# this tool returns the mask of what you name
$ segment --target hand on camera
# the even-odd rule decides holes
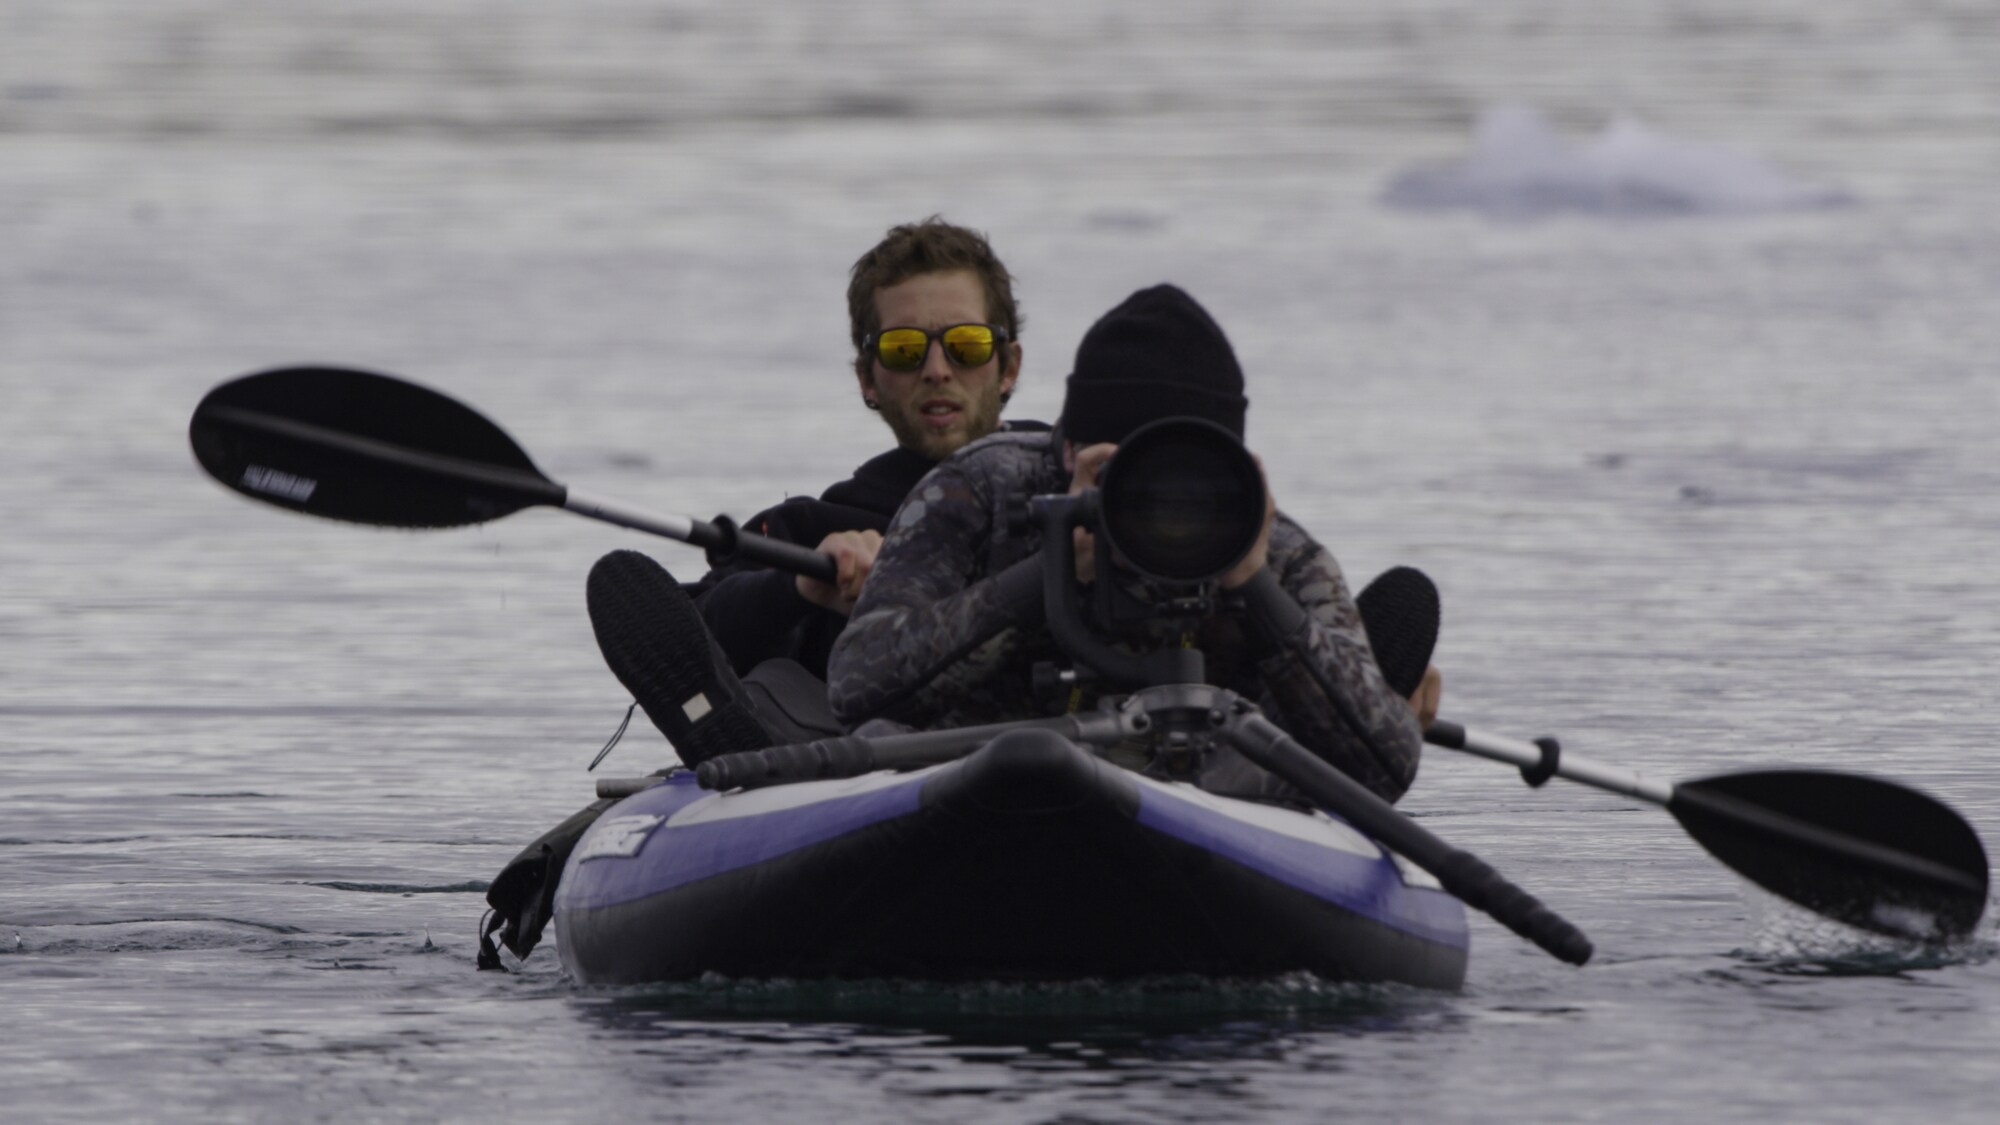
[[[1100,471],[1119,447],[1113,443],[1099,443],[1074,451],[1072,462],[1072,480],[1069,493],[1072,497],[1097,486]],[[1096,572],[1093,535],[1081,528],[1076,528],[1073,533],[1076,578],[1080,583],[1089,584],[1095,580]]]

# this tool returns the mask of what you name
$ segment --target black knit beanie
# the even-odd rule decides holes
[[[1079,447],[1104,442],[1120,442],[1142,425],[1168,417],[1195,416],[1215,422],[1242,438],[1247,407],[1242,371],[1220,326],[1193,298],[1177,287],[1164,284],[1138,291],[1102,317],[1084,334],[1078,348],[1061,419],[1062,436]]]

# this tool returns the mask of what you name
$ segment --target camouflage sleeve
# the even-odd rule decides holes
[[[990,498],[963,460],[940,465],[916,488],[895,517],[849,623],[836,642],[829,665],[829,698],[836,716],[851,729],[871,719],[886,718],[921,727],[944,710],[947,700],[974,687],[988,672],[967,657],[1011,627],[1041,620],[1038,556],[1030,556],[991,576],[984,573],[993,509]]]
[[[1256,664],[1268,696],[1262,702],[1274,721],[1310,750],[1387,800],[1397,800],[1415,780],[1422,736],[1411,708],[1383,680],[1355,603],[1333,556],[1282,515],[1274,526],[1270,568],[1244,590],[1252,617],[1276,648]]]

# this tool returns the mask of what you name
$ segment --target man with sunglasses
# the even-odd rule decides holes
[[[853,266],[847,295],[858,388],[864,405],[882,416],[898,443],[816,498],[796,497],[753,517],[743,526],[759,534],[812,547],[836,559],[837,576],[830,582],[742,563],[717,567],[689,589],[698,620],[661,567],[636,552],[613,552],[594,567],[588,589],[592,621],[608,664],[689,765],[717,754],[839,732],[825,701],[825,662],[870,571],[888,521],[913,487],[944,457],[1004,427],[999,416],[1021,372],[1020,318],[1009,273],[980,233],[933,218],[894,228]],[[1045,424],[1025,423],[1022,430],[1047,430]]]
[[[845,724],[864,735],[1000,723],[1045,713],[1034,686],[1034,665],[1060,658],[1043,606],[1039,535],[1010,532],[1004,524],[1009,498],[1090,488],[1120,441],[1148,422],[1185,415],[1206,419],[1242,438],[1247,405],[1241,370],[1226,337],[1204,309],[1180,289],[1163,285],[1136,293],[1093,325],[1079,345],[1057,434],[998,435],[937,467],[903,506],[877,557],[874,572],[832,654],[829,681],[832,707]],[[1251,699],[1299,742],[1387,800],[1399,798],[1414,779],[1420,746],[1419,715],[1427,682],[1434,708],[1435,674],[1427,665],[1436,625],[1435,592],[1419,573],[1400,568],[1379,580],[1431,599],[1413,628],[1385,628],[1384,648],[1402,652],[1381,662],[1333,556],[1267,502],[1261,533],[1249,554],[1218,583],[1237,612],[1212,614],[1198,631],[1211,681]],[[1225,747],[1213,754],[1200,782],[1214,791],[1271,798],[1287,794],[1283,784]],[[1078,580],[1123,581],[1089,550],[1088,536],[1079,531]],[[1072,704],[1093,707],[1093,690],[1083,685]]]
[[[889,520],[914,487],[942,458],[1003,428],[1047,431],[1042,423],[1003,424],[999,416],[1021,373],[1021,321],[1008,271],[981,233],[933,218],[895,227],[853,265],[847,295],[861,401],[888,425],[898,444],[814,498],[796,497],[745,521],[748,530],[829,553],[837,561],[837,580],[826,582],[747,564],[723,565],[685,589],[660,565],[637,551],[613,551],[593,566],[586,592],[594,630],[608,665],[690,766],[715,754],[841,733],[826,701],[826,660],[872,568]],[[497,877],[487,895],[495,913],[482,934],[481,966],[500,967],[492,933],[522,958],[534,947],[550,914],[556,882],[569,851],[610,801],[598,801],[534,842]]]
[[[1019,315],[1009,274],[981,234],[934,218],[894,228],[853,266],[847,297],[858,388],[865,407],[879,413],[898,445],[858,467],[853,477],[827,489],[819,499],[796,498],[752,518],[746,526],[763,534],[815,547],[837,559],[838,578],[832,583],[765,570],[722,569],[711,573],[697,587],[704,619],[739,674],[772,657],[790,657],[823,678],[827,654],[865,580],[889,518],[918,481],[938,462],[964,446],[1004,427],[999,416],[1019,377],[1022,358]]]

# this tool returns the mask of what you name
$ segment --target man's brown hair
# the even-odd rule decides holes
[[[1010,338],[1018,341],[1022,319],[1011,291],[1011,276],[980,232],[948,223],[935,214],[919,222],[892,227],[877,245],[864,254],[852,267],[848,295],[851,337],[857,352],[856,369],[866,373],[870,358],[860,353],[865,338],[881,328],[874,293],[924,274],[969,269],[979,280],[985,295],[987,320],[1007,330]]]

